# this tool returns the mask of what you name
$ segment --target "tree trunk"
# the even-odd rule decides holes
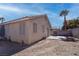
[[[64,16],[64,29],[66,32],[67,28],[66,16]]]

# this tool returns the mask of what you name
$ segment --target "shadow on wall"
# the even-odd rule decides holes
[[[0,36],[3,37],[5,36],[5,29],[4,25],[0,25]]]

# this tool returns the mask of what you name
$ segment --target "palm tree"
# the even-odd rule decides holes
[[[65,20],[64,25],[64,29],[66,30],[67,29],[67,25],[66,16],[68,15],[69,11],[70,10],[64,9],[66,10],[62,10],[60,14],[60,16],[64,16],[64,22]]]

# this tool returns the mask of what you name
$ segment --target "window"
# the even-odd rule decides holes
[[[20,23],[20,31],[19,29],[20,33],[21,34],[25,34],[25,22],[21,22],[23,23]]]
[[[42,29],[43,34],[45,31],[45,26],[43,24]]]
[[[35,23],[33,23],[33,32],[36,33],[37,31],[37,24]]]

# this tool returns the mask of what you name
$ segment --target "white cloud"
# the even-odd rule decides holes
[[[12,11],[17,12],[21,12],[21,10],[19,8],[11,6],[1,5],[0,4],[0,9],[3,10]]]
[[[17,6],[5,5],[0,5],[0,9],[5,10],[6,12],[6,10],[14,13],[20,15],[24,16],[27,15],[32,15],[43,14],[47,14],[52,25],[53,27],[53,25],[57,26],[61,26],[59,24],[59,20],[61,24],[62,22],[61,21],[63,20],[60,20],[64,18],[60,17],[58,13],[53,13],[55,12],[51,11],[50,10],[45,8],[46,6],[45,7],[41,6],[35,5],[30,6],[30,9],[28,5],[27,8],[21,8]],[[55,22],[54,23],[54,21],[55,21]]]
[[[30,6],[30,8],[28,8],[29,6],[26,8],[28,9],[18,7],[16,6],[4,5],[0,5],[0,10],[3,10],[13,12],[18,12],[18,14],[25,14],[29,15],[30,13],[30,15],[37,14],[47,14],[52,16],[52,12],[48,10],[43,7],[42,7],[35,5]],[[55,13],[54,12],[54,14],[55,14]]]

